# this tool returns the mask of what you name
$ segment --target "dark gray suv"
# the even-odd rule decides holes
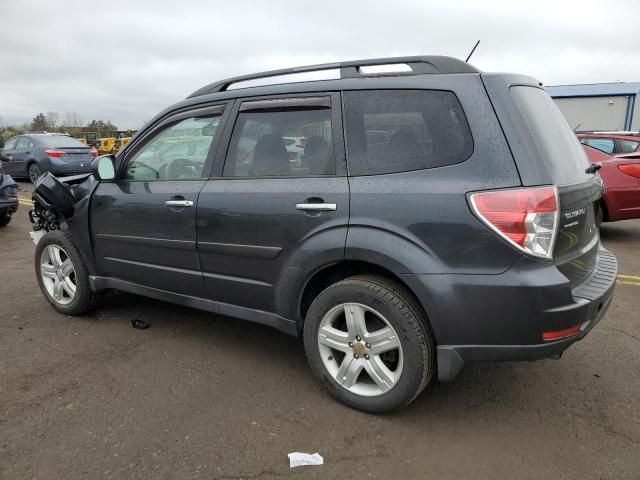
[[[35,265],[38,282],[47,300],[64,315],[87,313],[100,290],[118,289],[272,326],[290,334],[302,336],[311,369],[332,395],[348,405],[369,412],[386,412],[408,405],[434,377],[451,381],[467,362],[555,357],[587,334],[603,316],[611,301],[617,269],[616,258],[601,246],[593,212],[603,187],[574,135],[538,80],[519,75],[483,73],[459,59],[432,56],[367,60],[297,68],[229,79],[206,86],[158,115],[134,137],[118,157],[104,156],[94,162],[94,175],[63,183],[48,174],[34,188],[35,209],[31,213],[34,229],[48,232],[37,243]],[[295,82],[295,74],[321,72],[337,79]]]

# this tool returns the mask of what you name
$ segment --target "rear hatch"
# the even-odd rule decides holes
[[[516,85],[510,87],[510,93],[521,115],[536,148],[537,152],[528,156],[529,161],[537,161],[544,171],[535,179],[532,175],[528,180],[541,180],[545,183],[555,184],[558,189],[560,212],[558,230],[553,258],[558,268],[570,281],[574,288],[588,278],[595,268],[599,242],[599,231],[595,224],[595,215],[597,203],[602,196],[602,185],[598,175],[586,172],[590,163],[580,143],[563,116],[545,90],[531,85]],[[523,183],[527,186],[534,185],[523,178]]]

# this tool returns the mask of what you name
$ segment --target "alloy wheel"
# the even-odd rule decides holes
[[[401,377],[403,366],[403,349],[398,335],[387,319],[377,311],[365,305],[357,303],[343,303],[330,309],[321,320],[318,332],[318,345],[324,367],[339,385],[354,394],[371,397],[381,395],[392,389]]]
[[[64,249],[57,245],[49,245],[42,251],[40,263],[40,274],[44,285],[47,292],[54,301],[62,305],[67,305],[71,303],[75,297],[77,288],[75,270],[72,261]]]

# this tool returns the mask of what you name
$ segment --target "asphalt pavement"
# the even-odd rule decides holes
[[[306,362],[301,341],[266,327],[123,293],[106,295],[94,314],[71,318],[56,313],[39,292],[34,273],[34,247],[28,235],[28,186],[22,183],[20,210],[8,227],[0,229],[0,455],[0,479],[263,479],[284,477],[330,479],[362,478],[497,479],[640,479],[640,220],[603,225],[602,242],[619,257],[620,271],[615,298],[606,318],[582,341],[571,347],[561,359],[533,362],[468,365],[452,383],[432,383],[410,407],[394,415],[376,416],[354,411],[332,400],[313,379]],[[289,468],[287,454],[296,451],[322,454],[323,466]],[[150,323],[146,331],[132,328],[134,318]]]

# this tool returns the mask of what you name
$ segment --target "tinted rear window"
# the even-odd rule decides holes
[[[427,90],[386,90],[382,91],[350,91],[344,93],[346,137],[350,175],[366,175],[402,172],[444,166],[459,163],[469,158],[473,150],[473,141],[465,115],[457,98],[452,92]]]
[[[564,185],[578,183],[589,179],[591,177],[584,172],[589,165],[588,159],[576,136],[553,101],[543,89],[527,86],[513,86],[511,90],[511,94],[527,125],[532,135],[544,162],[555,184]]]
[[[50,135],[45,136],[41,136],[35,137],[36,142],[47,147],[62,148],[89,148],[84,144],[71,137],[63,135]]]

